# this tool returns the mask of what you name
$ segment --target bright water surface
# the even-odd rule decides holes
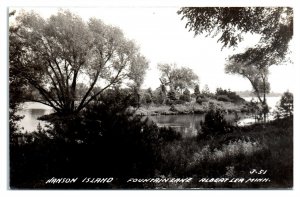
[[[21,107],[22,109],[17,113],[20,115],[24,116],[24,117],[20,122],[20,126],[23,127],[23,132],[31,132],[37,129],[38,124],[39,124],[43,127],[46,123],[45,121],[38,120],[38,117],[40,117],[44,115],[49,114],[53,112],[52,108],[43,104],[38,103],[34,102],[25,102]]]

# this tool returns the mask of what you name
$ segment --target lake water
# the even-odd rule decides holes
[[[201,131],[200,121],[204,121],[204,114],[189,114],[185,115],[167,115],[151,116],[147,117],[154,122],[160,127],[170,127],[181,133],[184,136],[182,137],[196,136],[199,131]],[[231,121],[234,120],[235,116],[234,114],[228,114],[224,116],[227,121]]]
[[[18,113],[18,115],[23,115],[24,117],[20,122],[20,126],[23,127],[23,131],[21,132],[31,132],[37,129],[38,124],[39,124],[43,127],[46,123],[45,121],[38,120],[38,117],[40,117],[44,115],[49,114],[53,112],[52,108],[46,105],[40,103],[32,102],[26,102],[20,107],[22,108]]]
[[[171,127],[181,133],[184,137],[193,136],[197,135],[198,131],[202,130],[201,129],[200,122],[204,120],[204,114],[192,114],[188,115],[167,115],[153,116],[149,116],[149,119],[156,123],[160,127]],[[252,124],[255,122],[254,118],[250,117],[246,117],[242,114],[239,114],[240,119],[238,123],[238,125],[242,125],[240,126]],[[277,103],[280,99],[280,97],[267,97],[267,102],[269,107],[271,108],[270,111],[271,112],[274,110]],[[231,121],[235,118],[233,114],[228,114],[224,117],[228,120],[226,121]],[[251,101],[252,97],[245,97],[243,98],[247,101]],[[256,100],[256,98],[253,99]]]
[[[277,103],[280,99],[282,97],[275,96],[277,97],[266,97],[267,103],[270,108],[271,108],[270,111],[271,113],[275,108]],[[255,97],[242,97],[247,101],[251,101],[252,98],[254,101],[258,101],[259,100]]]
[[[153,116],[149,116],[149,119],[155,122],[158,126],[163,127],[171,127],[180,132],[185,136],[195,136],[200,129],[200,122],[204,120],[204,114],[192,114],[190,115],[167,115]],[[27,102],[22,105],[22,109],[17,113],[25,116],[20,122],[20,126],[24,128],[22,132],[30,132],[35,131],[39,123],[43,127],[46,123],[45,121],[41,121],[36,118],[53,112],[52,108],[48,106],[38,103],[31,102]],[[268,97],[267,100],[268,105],[271,107],[271,112],[275,107],[276,103],[279,101],[280,97]],[[242,123],[250,123],[254,120],[250,118],[246,118],[241,120]],[[228,121],[233,120],[234,116],[233,114],[229,114],[225,116]],[[250,101],[253,97],[245,97],[244,100]]]

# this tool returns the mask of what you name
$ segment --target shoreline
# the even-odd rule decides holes
[[[245,113],[249,112],[249,107],[247,106],[247,102],[238,103],[226,102],[214,100],[211,100],[207,102],[203,102],[201,105],[195,102],[185,103],[185,104],[163,105],[158,105],[152,104],[147,106],[145,105],[141,106],[137,109],[135,110],[135,114],[142,116],[149,116],[170,115],[181,115],[200,114],[204,114],[208,112],[209,110],[209,105],[213,103],[216,108],[224,109],[226,113]]]

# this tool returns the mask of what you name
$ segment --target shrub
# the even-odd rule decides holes
[[[186,102],[190,102],[191,98],[190,91],[187,89],[185,89],[182,95],[181,94],[179,99],[182,101]]]
[[[211,105],[210,109],[205,116],[204,121],[201,121],[201,132],[198,136],[201,138],[202,137],[212,137],[216,135],[223,134],[227,133],[232,131],[232,126],[225,120],[224,115],[224,110],[219,109],[212,106]]]
[[[164,92],[160,89],[162,88],[158,88],[154,91],[153,98],[153,102],[156,104],[165,104],[165,102],[167,98],[166,92]]]
[[[170,90],[167,95],[168,99],[173,100],[177,100],[176,96],[176,92],[174,90]]]
[[[287,91],[286,93],[285,91],[281,98],[278,104],[277,105],[276,110],[275,112],[278,119],[281,118],[292,117],[293,115],[293,94]]]
[[[210,100],[208,98],[204,97],[200,97],[195,101],[199,104],[202,105],[203,103],[204,102],[208,102]]]
[[[216,98],[217,100],[227,102],[231,102],[231,99],[226,95],[218,95]]]
[[[145,104],[143,105],[147,104],[148,105],[152,103],[153,101],[153,100],[150,94],[146,93],[142,96],[140,103],[141,101],[141,104]]]
[[[193,95],[195,96],[196,100],[200,97],[200,92],[199,85],[197,84],[194,89],[194,94]]]
[[[215,95],[217,99],[217,100],[222,99],[219,101],[225,101],[237,103],[246,101],[238,95],[234,92],[233,92],[230,90],[226,90],[221,88],[217,88],[216,91]]]
[[[176,105],[184,104],[186,102],[182,100],[176,100],[172,102],[174,103],[172,104],[178,104]]]
[[[163,140],[164,144],[166,142],[171,142],[175,140],[180,140],[182,139],[182,135],[178,132],[174,130],[169,127],[164,127],[160,128],[160,136]]]

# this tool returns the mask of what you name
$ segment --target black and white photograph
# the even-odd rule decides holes
[[[204,190],[279,189],[290,190],[294,188],[294,95],[296,90],[295,73],[294,8],[289,6],[204,6],[200,2],[198,6],[106,6],[84,7],[11,6],[7,8],[8,88],[8,190]]]

